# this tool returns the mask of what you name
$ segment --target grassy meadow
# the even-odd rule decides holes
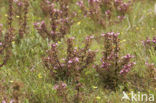
[[[10,33],[10,28],[14,28],[13,32],[14,34],[12,41],[7,42],[9,46],[4,52],[0,53],[0,63],[3,63],[3,59],[8,53],[9,57],[7,60],[6,64],[0,67],[0,102],[3,103],[145,103],[145,101],[133,101],[127,100],[121,101],[124,90],[129,96],[132,90],[137,94],[139,92],[143,94],[153,94],[156,99],[156,67],[154,67],[156,64],[156,43],[150,47],[146,47],[143,43],[147,37],[151,39],[155,36],[156,32],[156,11],[154,11],[154,5],[156,2],[155,0],[134,0],[132,5],[130,5],[129,11],[124,14],[124,19],[117,23],[113,23],[113,20],[118,20],[117,15],[118,15],[115,11],[111,12],[113,16],[111,18],[112,22],[111,24],[107,18],[105,27],[99,24],[89,16],[84,16],[83,12],[76,3],[80,0],[65,0],[60,2],[70,1],[69,8],[71,12],[76,12],[78,16],[71,18],[74,21],[70,27],[69,31],[64,36],[54,40],[48,37],[42,37],[38,31],[34,26],[34,23],[39,22],[44,20],[47,25],[48,31],[51,27],[49,21],[49,16],[42,8],[41,2],[45,0],[28,0],[28,4],[29,4],[26,16],[27,16],[25,32],[22,38],[18,37],[20,25],[19,27],[20,16],[15,12],[19,10],[15,4],[13,4],[13,14],[9,14],[9,0],[0,0],[0,22],[2,30],[0,42],[5,41],[4,36]],[[93,52],[94,50],[96,55],[94,58],[94,62],[92,62],[86,67],[81,66],[83,70],[80,74],[79,70],[74,70],[72,75],[68,75],[70,79],[62,79],[58,76],[55,77],[60,79],[56,79],[51,74],[51,70],[47,69],[44,62],[43,63],[43,58],[48,56],[48,50],[56,46],[50,46],[53,44],[57,43],[57,55],[61,62],[63,58],[67,57],[69,53],[68,48],[71,48],[68,44],[68,38],[74,37],[73,44],[73,48],[85,48],[85,40],[86,36],[92,36],[93,40],[89,47]],[[118,36],[118,46],[120,46],[119,53],[119,58],[127,54],[130,54],[134,56],[132,60],[135,64],[128,73],[124,76],[118,73],[120,79],[118,81],[121,79],[121,83],[115,82],[115,87],[108,83],[109,81],[101,79],[100,76],[95,67],[95,65],[100,65],[102,56],[103,48],[105,44],[101,35],[103,33],[107,33],[109,32],[120,33]],[[12,20],[11,20],[13,26],[9,27],[9,20],[8,18],[12,15]],[[86,8],[89,8],[88,0],[83,0],[86,5]],[[105,74],[109,76],[115,75],[111,72]],[[59,87],[58,83],[62,83],[65,87]],[[59,5],[59,1],[60,0],[56,1],[56,5]],[[147,103],[155,103],[153,100],[153,102],[147,101]],[[52,69],[55,64],[54,62],[51,67]],[[58,72],[53,71],[54,75]],[[119,77],[114,76],[115,80]],[[77,55],[81,54],[80,50]],[[62,78],[66,77],[65,73]],[[72,63],[72,61],[68,61],[68,63]],[[83,65],[83,63],[79,63],[81,64],[76,65]],[[126,2],[129,0],[122,0]],[[79,62],[80,58],[76,60]],[[0,44],[0,49],[2,48]],[[90,51],[88,49],[87,53]],[[54,61],[56,58],[54,56]],[[111,61],[114,62],[114,59]],[[12,2],[16,2],[16,0]],[[62,25],[61,23],[58,25]],[[84,55],[84,57],[88,55]],[[111,69],[116,67],[112,67]],[[122,81],[123,77],[124,81]]]

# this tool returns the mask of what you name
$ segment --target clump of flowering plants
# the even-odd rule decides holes
[[[52,76],[55,80],[68,80],[74,77],[74,79],[81,74],[84,69],[89,67],[93,63],[95,55],[95,51],[90,50],[89,47],[90,47],[93,36],[87,36],[85,42],[85,47],[83,48],[74,48],[74,38],[68,38],[67,43],[67,51],[66,49],[67,54],[66,58],[60,59],[58,56],[58,54],[57,43],[52,44],[51,49],[46,53],[48,53],[48,57],[43,58],[43,61],[48,70],[49,69]]]
[[[1,89],[0,90],[0,95],[1,103],[21,103],[22,100],[25,95],[22,93],[22,89],[24,85],[22,82],[18,81],[14,81],[12,82],[10,88],[7,83],[6,85],[4,81],[3,80],[3,85],[0,85]],[[8,93],[4,92],[7,90],[9,89],[12,90]]]
[[[27,25],[27,18],[28,12],[29,2],[26,0],[13,0],[15,4],[14,10],[15,8],[15,13],[13,13],[17,16],[16,17],[18,20],[19,30],[18,28],[19,39],[23,38],[24,36],[25,33],[26,35]]]
[[[153,81],[155,82],[156,80],[156,68],[154,63],[150,63],[146,62],[145,64],[147,68],[148,73],[148,77]]]
[[[23,38],[23,37],[26,32],[27,21],[28,5],[28,1],[22,1],[24,2],[17,0],[8,0],[9,2],[8,1],[9,7],[8,7],[7,24],[7,32],[3,32],[4,26],[3,28],[3,24],[0,24],[0,54],[2,55],[1,58],[2,58],[1,61],[0,67],[1,67],[7,63],[8,59],[10,56],[12,52],[11,47],[12,47],[12,43],[15,41],[19,41],[19,39],[17,36],[16,38],[16,33],[19,34],[20,39],[21,38]],[[19,25],[18,29],[13,28],[13,26],[12,25],[15,20],[15,18],[19,18],[18,22],[20,26]],[[18,8],[14,8],[14,4],[19,6],[18,7]],[[20,10],[22,11],[18,12],[19,8]]]
[[[67,88],[67,84],[61,81],[59,82],[58,83],[54,85],[54,90],[56,90],[57,95],[62,98],[62,103],[68,103],[69,102],[67,97],[68,95]]]
[[[74,22],[73,18],[77,15],[76,14],[75,12],[71,12],[69,8],[70,0],[64,0],[66,1],[59,0],[55,0],[51,1],[47,0],[45,0],[41,3],[42,7],[41,5],[42,8],[46,7],[46,11],[45,9],[42,10],[48,13],[50,25],[45,23],[45,21],[38,22],[34,24],[35,27],[40,35],[44,38],[48,38],[54,41],[57,41],[64,37],[64,36],[70,32],[70,28]]]
[[[10,51],[11,52],[9,48],[11,47],[11,43],[13,40],[14,35],[13,31],[12,22],[13,16],[12,12],[13,14],[13,9],[12,5],[13,1],[11,0],[9,0],[9,5],[8,16],[8,20],[7,18],[8,22],[8,30],[5,35],[6,36],[3,36],[2,27],[3,29],[3,24],[0,25],[0,54],[1,54],[3,59],[1,61],[0,67],[1,67],[6,64],[10,55]]]
[[[100,64],[95,66],[96,70],[104,84],[107,88],[114,89],[121,83],[124,83],[127,76],[127,75],[132,68],[135,64],[135,62],[131,62],[131,60],[134,56],[127,54],[126,56],[120,57],[119,54],[120,49],[119,44],[120,41],[118,37],[119,33],[110,32],[108,33],[102,34],[103,39],[104,37],[104,42],[103,57],[101,58],[101,62]]]
[[[95,23],[99,24],[104,27],[106,27],[107,23],[106,21],[110,21],[108,23],[110,24],[119,22],[120,21],[124,19],[125,18],[125,14],[129,12],[130,8],[130,7],[132,3],[131,1],[127,2],[125,2],[122,0],[88,0],[88,7],[84,4],[83,0],[80,1],[76,4],[80,6],[81,10],[84,14],[86,16],[90,17]],[[118,18],[120,20],[116,20],[115,21],[114,16]],[[116,15],[113,14],[118,14]]]
[[[153,39],[145,38],[147,39],[143,41],[143,45],[144,45],[146,49],[151,49],[152,47],[155,51],[156,49],[156,37],[151,38]]]
[[[80,78],[83,73],[83,71],[89,67],[93,64],[96,52],[89,49],[91,42],[94,37],[92,36],[87,36],[85,40],[85,44],[84,48],[74,48],[74,38],[72,37],[67,39],[67,48],[66,53],[67,51],[66,57],[62,59],[59,58],[58,53],[57,43],[52,44],[52,45],[51,49],[46,53],[48,53],[48,57],[43,58],[43,61],[45,65],[50,72],[51,75],[56,81],[61,80],[71,80],[75,85],[75,90],[77,91],[74,97],[74,103],[79,103],[81,100],[81,95],[80,88],[82,87],[82,83],[80,83]]]

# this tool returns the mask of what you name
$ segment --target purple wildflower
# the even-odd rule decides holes
[[[68,61],[69,65],[70,64],[74,62],[71,60]]]
[[[79,62],[79,58],[77,56],[75,59],[76,62]]]

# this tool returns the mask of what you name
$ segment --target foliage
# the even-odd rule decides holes
[[[40,35],[44,38],[48,37],[50,39],[54,41],[58,41],[62,38],[71,31],[70,30],[70,29],[73,23],[74,23],[73,19],[76,15],[76,13],[69,10],[70,0],[64,0],[66,1],[58,0],[59,6],[59,8],[57,4],[56,5],[57,1],[52,1],[44,0],[41,4],[42,10],[48,14],[49,18],[50,25],[47,26],[45,23],[45,21],[39,22],[38,22],[34,24],[36,29],[37,29]],[[50,28],[51,30],[48,29]]]
[[[68,39],[67,42],[67,51],[66,49],[67,54],[66,58],[63,58],[62,60],[58,58],[58,56],[57,51],[58,53],[57,47],[57,43],[53,44],[52,45],[51,49],[47,52],[49,56],[43,59],[45,65],[50,71],[50,72],[54,79],[59,80],[68,80],[68,78],[71,78],[77,75],[81,74],[82,71],[93,63],[95,55],[95,51],[90,50],[89,47],[91,44],[91,39],[94,37],[90,36],[87,36],[85,42],[85,47],[83,48],[75,48],[73,42],[74,38],[73,37]]]
[[[84,103],[122,103],[121,99],[124,91],[128,93],[132,91],[137,92],[156,95],[155,89],[156,85],[155,72],[156,55],[155,52],[155,39],[156,25],[154,5],[155,1],[153,0],[127,0],[85,0],[81,1],[75,0],[0,0],[0,68],[0,102],[5,103]],[[132,101],[125,100],[124,103],[128,103]],[[142,46],[141,40],[145,40]],[[147,38],[155,37],[151,39],[145,39],[146,36]],[[99,35],[103,32],[102,36]]]
[[[127,2],[127,3],[122,0],[88,0],[88,7],[84,4],[83,0],[80,1],[76,3],[78,4],[76,5],[80,6],[81,9],[84,14],[84,16],[87,16],[91,18],[94,22],[100,24],[103,28],[107,27],[107,25],[114,24],[115,23],[120,22],[125,18],[126,12],[127,14],[130,10],[130,6],[131,8],[132,3],[131,1]],[[113,17],[115,16],[117,17],[119,21],[113,19],[111,18],[115,18]],[[116,12],[117,14],[118,15],[112,15],[116,13],[113,12]],[[109,21],[109,24],[107,24],[106,20],[107,21]],[[115,21],[112,21],[113,20]]]
[[[119,33],[109,32],[109,33],[102,34],[103,38],[104,36],[104,43],[103,57],[101,59],[101,63],[100,65],[96,65],[95,67],[98,73],[102,80],[102,81],[106,87],[107,88],[114,89],[121,83],[126,82],[126,80],[125,80],[127,75],[132,68],[135,63],[136,62],[131,62],[131,58],[133,58],[134,57],[129,54],[125,55],[127,56],[120,57],[119,54],[120,49],[119,45],[119,41],[118,37]]]

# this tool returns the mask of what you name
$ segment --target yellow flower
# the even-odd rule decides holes
[[[139,27],[136,27],[136,30],[139,30]]]
[[[99,96],[97,96],[96,99],[99,100],[102,98]]]
[[[20,18],[19,17],[17,14],[16,18]]]
[[[39,77],[41,80],[42,76],[40,72],[38,75],[38,79]]]
[[[125,42],[126,42],[125,38],[124,40],[120,41],[120,43]]]
[[[78,22],[77,25],[80,25],[81,23],[82,22]]]
[[[58,44],[61,44],[60,40],[59,42],[58,40]]]
[[[15,41],[12,41],[12,45],[16,44],[15,43]]]
[[[6,17],[9,15],[5,14],[5,18]]]
[[[155,28],[152,28],[153,31]]]
[[[10,83],[11,83],[15,82],[11,80]]]
[[[128,96],[132,95],[130,94],[132,93],[128,93]]]
[[[96,86],[92,86],[93,89],[97,89],[97,87]]]

